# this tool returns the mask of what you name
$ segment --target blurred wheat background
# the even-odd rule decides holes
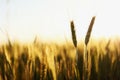
[[[84,42],[82,41],[81,40],[78,44],[78,55],[77,70],[76,68],[74,64],[75,64],[75,49],[72,43],[66,43],[59,45],[61,44],[51,43],[43,43],[38,40],[35,40],[33,43],[23,44],[20,42],[12,42],[8,41],[8,43],[4,44],[0,44],[0,80],[83,80],[83,62],[84,46]],[[119,77],[120,71],[120,45],[120,39],[118,38],[114,38],[116,39],[103,39],[99,40],[91,39],[88,46],[88,52],[91,56],[91,60],[89,62],[91,66],[89,80],[120,80],[120,75]],[[78,76],[79,74],[79,78]]]

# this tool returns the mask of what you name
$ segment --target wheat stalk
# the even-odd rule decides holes
[[[90,65],[88,65],[88,59],[90,59],[90,54],[88,54],[87,47],[87,46],[89,42],[90,37],[93,25],[95,20],[95,16],[93,16],[88,29],[85,39],[85,45],[84,58],[84,80],[89,80],[89,71]]]
[[[70,24],[72,36],[72,40],[75,48],[76,48],[76,62],[77,64],[78,57],[77,48],[77,44],[76,33],[74,23],[75,22],[71,21]]]
[[[79,80],[80,78],[79,77],[79,73],[77,69],[78,69],[78,64],[77,66],[78,60],[78,53],[77,44],[76,33],[74,23],[75,22],[71,21],[70,24],[72,36],[72,40],[75,48],[76,50],[76,65],[75,65],[77,73],[76,71],[76,75]]]

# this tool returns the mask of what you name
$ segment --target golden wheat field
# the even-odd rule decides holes
[[[117,0],[0,0],[0,80],[120,80],[120,33],[119,29],[120,23],[120,8],[119,10],[120,4]]]
[[[8,35],[8,40],[6,43],[0,44],[0,80],[120,80],[120,38],[116,37],[112,38],[106,38],[96,39],[90,38],[92,30],[93,25],[95,20],[95,16],[92,17],[92,18],[85,37],[85,40],[77,41],[76,30],[75,31],[74,21],[71,21],[70,24],[71,29],[72,41],[67,41],[60,44],[53,42],[43,42],[36,38],[35,38],[33,42],[24,43],[22,42],[16,41],[18,40],[11,41]]]
[[[72,43],[68,42],[62,43],[64,44],[50,43],[43,43],[38,40],[36,40],[30,43],[14,42],[12,42],[8,40],[8,43],[2,44],[0,44],[0,80],[84,80],[83,73],[84,75],[83,64],[84,45],[84,41],[82,41],[78,42],[78,47],[77,51],[78,55],[78,60],[76,64],[75,53],[76,51],[74,46]],[[89,64],[89,80],[120,80],[120,53],[120,39],[118,38],[113,38],[109,39],[101,39],[97,40],[92,38],[88,45],[87,50],[90,55]]]

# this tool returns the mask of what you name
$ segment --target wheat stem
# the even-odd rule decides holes
[[[90,55],[88,53],[87,49],[87,45],[88,45],[91,33],[93,25],[95,20],[95,16],[93,16],[88,29],[85,39],[85,46],[84,59],[84,80],[89,80],[89,71],[90,65],[87,64],[89,64],[88,59],[89,61]]]

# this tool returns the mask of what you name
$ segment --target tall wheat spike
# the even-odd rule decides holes
[[[72,36],[72,40],[75,48],[76,48],[76,64],[78,59],[77,46],[77,42],[75,29],[74,22],[72,21],[71,20],[70,24]]]
[[[75,64],[76,68],[76,75],[79,80],[80,78],[79,77],[79,73],[77,69],[78,69],[78,64],[77,66],[78,60],[78,56],[77,43],[76,35],[74,23],[75,22],[71,21],[70,24],[72,36],[72,39],[74,46],[76,50],[76,66]]]
[[[88,54],[87,47],[90,37],[93,25],[95,20],[95,16],[93,16],[88,29],[85,39],[85,45],[84,58],[84,80],[89,80],[89,75],[90,69],[90,65],[88,61],[89,59],[90,61],[90,54]],[[88,64],[89,64],[89,65],[88,66]]]

